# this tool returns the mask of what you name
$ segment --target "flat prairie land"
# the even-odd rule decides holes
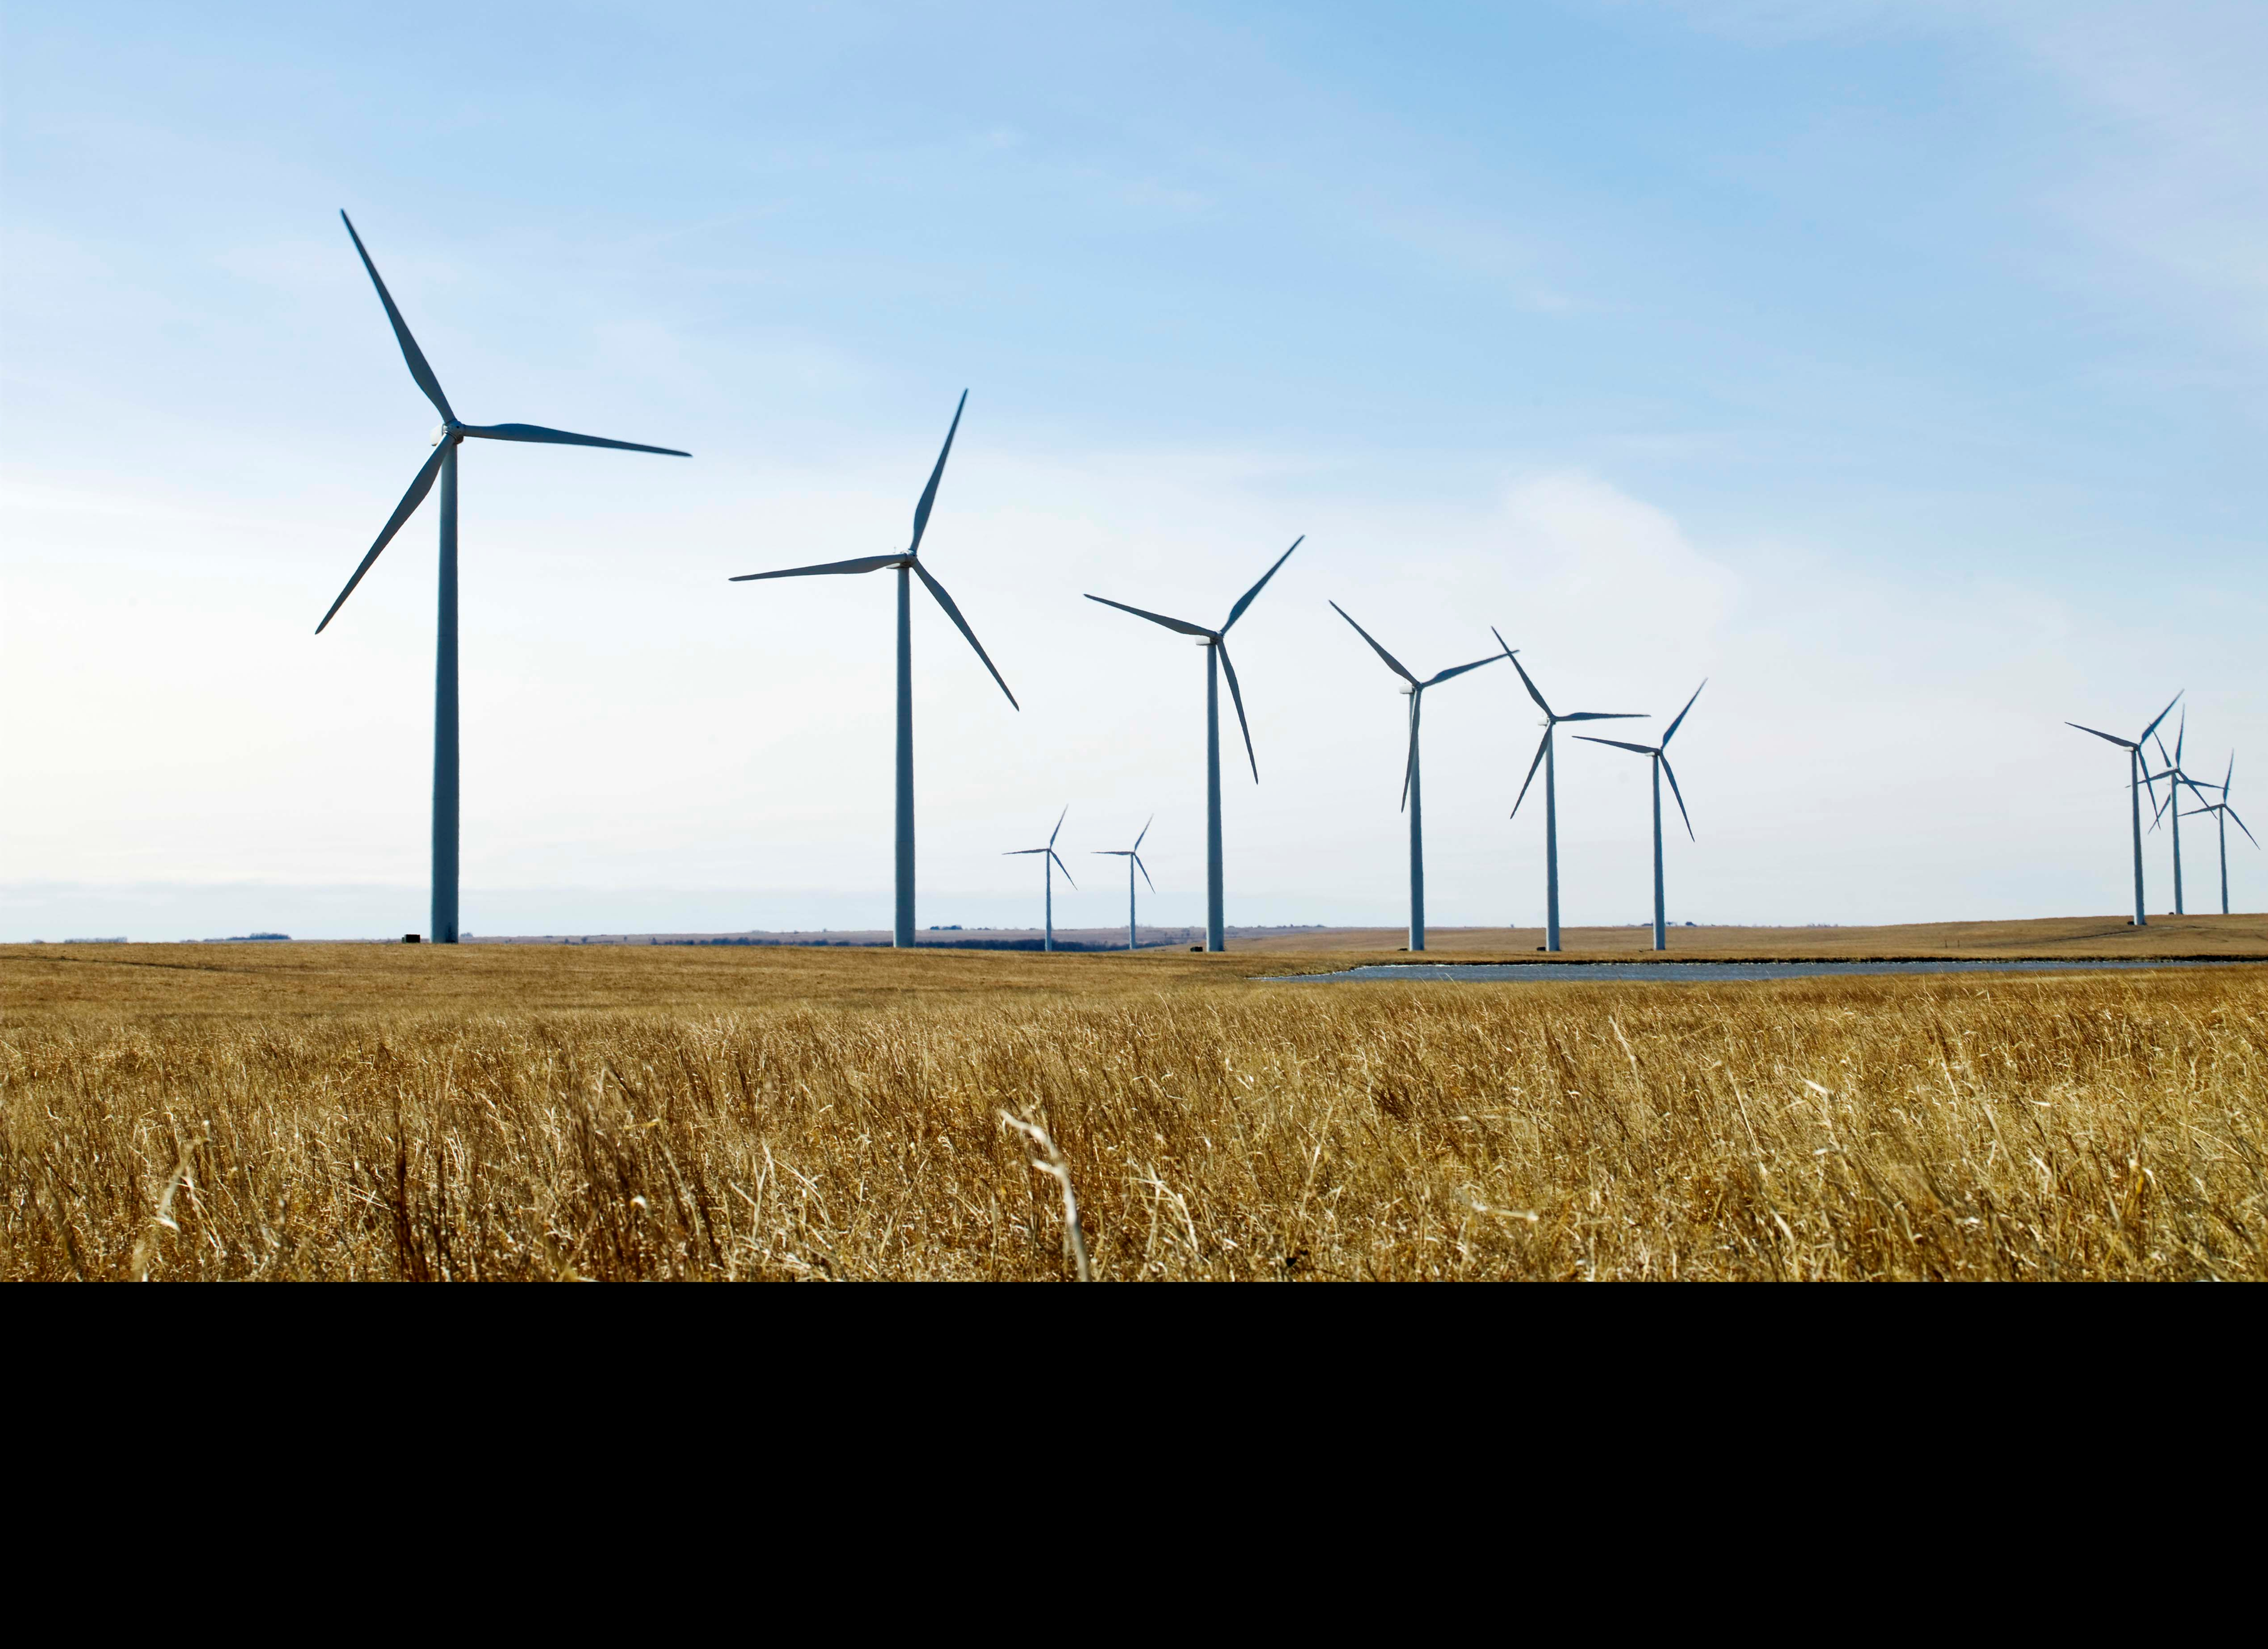
[[[1303,948],[1112,954],[661,946],[282,945],[0,947],[0,1276],[11,1279],[1063,1278],[1071,1275],[1063,1192],[1003,1113],[1044,1127],[1059,1148],[1100,1279],[2250,1278],[2268,1274],[2268,979],[2250,968],[1688,983],[1278,983],[1264,978],[1391,954],[1320,937]],[[1955,954],[2119,954],[2120,923],[1983,928],[1940,939]],[[2268,952],[2261,918],[2186,918],[2143,931],[2179,955]],[[1871,930],[1800,930],[1807,946],[1749,954],[1927,954]]]
[[[2268,915],[2154,917],[2140,930],[2120,916],[1865,927],[1679,927],[1669,930],[1671,960],[1797,960],[2228,957],[2268,957]],[[1430,928],[1427,955],[1437,960],[1532,960],[1546,939],[1541,929]],[[1340,929],[1255,935],[1241,947],[1267,953],[1393,952],[1403,943],[1403,934],[1388,929]],[[1653,959],[1651,927],[1562,928],[1562,954],[1573,960]]]

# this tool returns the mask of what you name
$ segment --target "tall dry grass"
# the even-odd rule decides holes
[[[918,999],[879,1007],[779,1004],[734,1008],[243,1014],[63,1011],[19,1016],[0,1037],[0,1275],[11,1278],[1068,1277],[1064,1190],[1002,1113],[1038,1125],[1060,1151],[1100,1278],[2260,1278],[2268,1224],[2268,990],[2247,977],[2172,973],[1991,981],[1897,978],[1681,987],[1271,985],[1215,977],[1165,990]]]

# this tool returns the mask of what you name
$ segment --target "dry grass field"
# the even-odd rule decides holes
[[[1697,983],[1284,984],[1257,975],[1353,961],[1351,953],[1094,954],[516,946],[289,946],[0,947],[0,1277],[27,1278],[1055,1278],[1071,1276],[1062,1193],[1002,1113],[1042,1123],[1059,1145],[1100,1278],[2262,1278],[2268,1225],[2268,982],[2249,969]]]
[[[2268,956],[2268,915],[2154,917],[2141,930],[2117,916],[1867,927],[1701,927],[1672,929],[1668,938],[1673,960],[1819,959]],[[1427,955],[1437,961],[1531,960],[1545,941],[1542,929],[1435,928],[1429,931]],[[1339,929],[1253,937],[1242,947],[1270,953],[1325,953],[1394,950],[1403,943],[1403,934],[1387,929]],[[1625,927],[1562,929],[1563,955],[1587,960],[1652,959],[1650,927]]]

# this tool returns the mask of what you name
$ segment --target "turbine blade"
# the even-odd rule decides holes
[[[834,574],[860,574],[895,565],[907,559],[902,554],[892,554],[734,577],[727,581],[756,581],[794,577]]]
[[[1254,753],[1237,677],[1225,645],[1225,640],[1217,639],[1214,644],[1230,688],[1233,703],[1248,750],[1248,756],[1256,783],[1258,782],[1256,756]]]
[[[1658,747],[1646,747],[1624,741],[1603,739],[1587,735],[1571,735],[1580,740],[1602,744],[1650,756],[1657,755],[1660,753]]]
[[[453,425],[457,422],[436,377],[412,335],[344,210],[340,214],[386,311],[413,379],[440,413],[445,422]]]
[[[1548,703],[1520,663],[1515,652],[1504,643],[1500,634],[1491,627],[1491,633],[1497,637],[1505,656],[1512,660],[1532,699],[1543,710],[1547,717],[1555,718]]]
[[[1059,836],[1061,826],[1067,815],[1067,804],[1059,817],[1057,825],[1050,834],[1049,843],[1051,849]]]
[[[2077,724],[2066,722],[2066,725],[2080,731],[2088,732],[2099,738],[2131,751],[2138,747],[2137,744],[2119,737]]]
[[[1402,797],[1402,810],[1406,811],[1412,777],[1417,768],[1421,714],[1422,688],[1413,690],[1410,696],[1410,731],[1408,752],[1405,762],[1404,784]]]
[[[1154,813],[1145,823],[1142,830],[1138,836],[1137,841],[1131,851],[1138,853],[1138,849],[1142,842],[1146,836],[1147,830],[1154,821]]]
[[[517,442],[569,445],[690,457],[689,452],[591,436],[523,423],[508,423],[492,426],[465,426],[461,432],[468,436]]]
[[[2247,837],[2257,848],[2260,844],[2238,815],[2234,813],[2233,809],[2227,809],[2227,817],[2232,821],[2237,823]]]
[[[1426,688],[1433,687],[1469,671],[1499,660],[1504,655],[1502,653],[1441,671],[1420,685]]]
[[[1333,600],[1329,603],[1363,638],[1394,673],[1413,685],[1417,686],[1417,680],[1411,673]]]
[[[1542,764],[1550,739],[1550,729],[1547,726],[1543,740],[1539,742],[1536,754],[1510,817],[1516,818],[1521,805],[1532,784],[1535,772]]]
[[[1606,719],[1650,718],[1649,713],[1631,712],[1572,712],[1554,718],[1565,722],[1584,721]]]
[[[1006,857],[1027,856],[1045,852],[1049,850],[1042,848],[1034,848],[1035,849],[1004,850],[1002,855]]]
[[[1660,758],[1665,776],[1668,777],[1673,794],[1677,801],[1681,815],[1688,828],[1690,840],[1698,840],[1694,836],[1690,820],[1673,770],[1665,755]]]
[[[2233,777],[2234,757],[2232,753],[2220,790],[2225,800]]]
[[[1706,678],[1672,722],[1661,742],[1664,748],[1673,737],[1706,684]]]
[[[317,627],[316,635],[322,632],[384,549],[427,496],[451,445],[445,438],[418,471],[386,526]]]
[[[964,388],[934,468],[917,507],[913,526],[912,540],[908,554],[916,554],[925,531],[941,478],[966,401],[968,391]]]
[[[1142,617],[1182,634],[1209,638],[1217,633],[1201,627],[1089,593],[1086,599]]]
[[[1154,894],[1155,889],[1145,867],[1137,854],[1130,856],[1136,867],[1140,871],[1145,883]]]
[[[1305,540],[1303,534],[1250,589],[1235,603],[1221,629],[1222,635],[1237,622],[1276,572]]]
[[[1067,880],[1075,890],[1076,884],[1067,867],[1053,850],[1049,849],[1047,856],[1065,876]]]
[[[2178,692],[2175,697],[2151,724],[2145,729],[2137,744],[2147,740],[2163,720],[2166,715],[2170,713],[2182,696],[2182,693]]]
[[[2177,733],[2173,759],[2176,765],[2179,764],[2182,756],[2185,737],[2186,709],[2184,705],[2177,728]]]
[[[909,562],[913,570],[972,647],[1012,706],[1020,710],[1020,707],[958,608],[943,587],[918,561]]]

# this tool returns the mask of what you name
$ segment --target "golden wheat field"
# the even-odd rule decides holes
[[[1074,1276],[1063,1187],[1020,1120],[1045,1130],[1075,1196],[1087,1263],[1097,1278],[2261,1278],[2268,1216],[2268,985],[2249,969],[1699,983],[1331,984],[1266,983],[1294,957],[298,945],[0,949],[0,1275],[11,1278],[1064,1278]]]

